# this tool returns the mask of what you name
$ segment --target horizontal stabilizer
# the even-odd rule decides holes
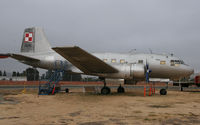
[[[2,58],[6,58],[10,57],[10,54],[0,54],[0,60]]]
[[[7,53],[9,54],[0,54],[0,58],[6,58],[10,57],[15,59],[19,61],[23,61],[32,62],[36,62],[40,61],[40,60],[30,57],[24,55],[18,54],[13,54]]]
[[[95,56],[76,46],[73,47],[59,47],[51,48],[54,50],[70,62],[75,66],[85,73],[87,74],[96,73],[116,73],[119,71],[117,70],[108,64],[101,60]]]

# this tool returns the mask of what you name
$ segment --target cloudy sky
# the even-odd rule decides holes
[[[196,72],[200,72],[200,59],[199,57],[200,49],[200,0],[0,0],[0,53],[14,52],[19,52],[20,50],[22,40],[23,30],[28,27],[38,26],[43,28],[52,46],[60,46],[77,45],[90,52],[128,52],[133,49],[137,49],[138,52],[143,52],[148,53],[150,48],[155,53],[173,53],[184,60],[185,62],[194,67]],[[10,71],[15,70],[20,71],[28,67],[12,59],[7,59],[5,60],[0,60],[0,70],[5,70]]]

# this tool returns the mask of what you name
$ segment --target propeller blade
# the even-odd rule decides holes
[[[151,72],[153,71],[149,69],[149,65],[146,59],[146,82],[149,83],[149,72],[150,74]]]

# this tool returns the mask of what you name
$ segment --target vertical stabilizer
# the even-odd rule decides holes
[[[23,37],[22,41],[21,52],[33,53],[42,52],[46,52],[51,51],[51,47],[48,41],[42,28],[36,27],[32,27],[34,28],[26,28],[24,31]]]

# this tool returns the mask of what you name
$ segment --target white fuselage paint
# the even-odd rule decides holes
[[[126,79],[144,79],[145,77],[144,73],[146,64],[147,63],[149,64],[149,68],[152,72],[150,73],[150,77],[153,78],[160,78],[179,79],[185,77],[189,77],[194,71],[194,69],[189,66],[188,65],[183,63],[172,66],[171,61],[172,60],[178,60],[182,61],[178,58],[173,56],[166,55],[152,54],[134,54],[126,53],[128,54],[116,53],[94,53],[91,55],[93,55],[104,61],[107,60],[106,63],[107,63],[115,68],[119,71],[118,73],[98,74],[86,74],[89,75],[93,75],[101,77],[109,78]],[[24,55],[35,58],[40,60],[41,61],[37,63],[27,62],[23,62],[23,63],[36,67],[47,69],[63,69],[67,71],[75,73],[84,74],[84,73],[74,66],[64,58],[58,54],[53,51],[45,53],[21,53]],[[131,73],[131,68],[137,69],[138,73],[136,71],[132,72]],[[112,62],[113,58],[117,62]],[[121,59],[121,64],[120,62]]]

